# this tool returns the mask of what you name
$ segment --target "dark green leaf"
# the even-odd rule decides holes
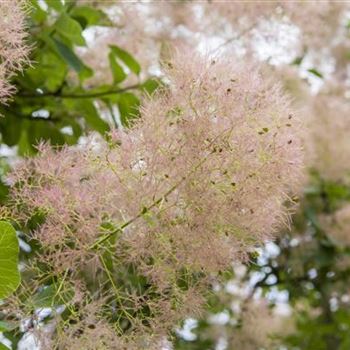
[[[323,76],[320,72],[313,68],[314,69],[308,69],[308,73],[309,72],[318,77],[322,79],[323,79]]]
[[[84,37],[82,35],[82,28],[80,24],[75,20],[68,16],[67,14],[63,13],[56,22],[55,25],[56,30],[62,35],[68,39],[74,44],[81,46],[85,46],[86,44]]]
[[[30,123],[28,130],[28,141],[31,145],[36,146],[42,141],[49,141],[53,145],[63,145],[65,141],[64,137],[56,126],[52,122],[43,120],[38,120]]]
[[[111,48],[111,52],[121,60],[132,72],[138,75],[141,71],[141,67],[139,63],[126,51],[114,45],[111,45],[110,48]]]
[[[108,58],[109,56],[109,61],[111,70],[113,75],[114,82],[117,84],[123,81],[126,77],[126,75],[123,69],[119,64],[116,59],[114,54],[111,52],[110,51]]]
[[[139,108],[140,102],[138,98],[134,94],[130,93],[123,93],[125,94],[121,94],[118,98],[118,105],[120,114],[120,118],[123,125],[125,126],[129,126],[131,120],[138,117],[139,112]]]
[[[77,116],[84,118],[86,122],[91,129],[99,132],[103,134],[109,130],[109,126],[100,116],[94,105],[92,100],[88,99],[73,99],[64,101],[65,106],[67,106],[71,111],[71,112]]]
[[[160,80],[159,80],[155,78],[151,78],[147,80],[146,80],[140,87],[142,91],[150,95],[159,87],[161,86]]]
[[[68,72],[68,68],[64,60],[60,57],[52,50],[47,49],[40,51],[40,56],[36,58],[37,64],[26,71],[24,78],[21,83],[26,84],[28,79],[28,88],[33,88],[33,84],[34,85],[44,90],[51,91],[56,91],[63,83]]]
[[[47,12],[42,9],[41,8],[38,4],[36,0],[30,0],[30,14],[32,19],[36,22],[40,24],[45,21],[45,20],[47,16]]]
[[[83,64],[83,63],[74,52],[74,51],[60,41],[56,39],[53,39],[53,40],[58,51],[62,58],[66,61],[69,66],[77,72],[81,80],[83,80],[92,76],[93,75],[93,71],[88,67]]]
[[[300,56],[296,58],[295,59],[292,63],[292,65],[296,65],[299,66],[302,62],[304,58],[304,56]]]
[[[6,113],[6,118],[1,118],[0,116],[0,129],[2,136],[2,141],[9,146],[13,146],[17,144],[19,141],[21,134],[22,124],[21,120],[12,114],[7,115]]]
[[[79,7],[74,7],[70,14],[74,19],[80,23],[83,28],[88,27],[86,26],[101,25],[109,25],[111,24],[108,17],[102,10],[87,6],[77,6]]]
[[[35,153],[35,151],[33,147],[30,143],[28,137],[28,133],[26,129],[23,129],[21,135],[20,139],[18,143],[18,154],[21,156],[25,156],[34,155]]]

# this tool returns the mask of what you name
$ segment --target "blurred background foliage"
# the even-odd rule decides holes
[[[141,67],[133,57],[121,48],[112,45],[109,54],[110,68],[114,80],[112,84],[107,84],[102,81],[99,86],[91,86],[85,81],[95,75],[94,70],[84,63],[75,51],[75,47],[86,47],[87,43],[82,34],[84,30],[92,26],[107,26],[111,24],[106,14],[101,10],[88,5],[76,6],[74,1],[67,1],[64,6],[60,1],[47,1],[47,11],[43,10],[36,0],[32,0],[31,5],[29,23],[29,43],[33,48],[30,56],[31,66],[25,70],[24,74],[17,77],[14,82],[17,88],[17,93],[9,105],[1,107],[0,112],[6,117],[0,120],[0,130],[3,143],[9,146],[18,146],[18,155],[34,154],[36,149],[32,146],[43,140],[48,141],[54,145],[75,144],[82,135],[90,131],[96,131],[104,135],[112,126],[128,125],[128,121],[137,116],[140,93],[145,92],[151,93],[158,84],[154,80],[142,80],[140,76]],[[129,74],[134,75],[134,84],[121,86]],[[109,115],[102,117],[101,112],[102,107]],[[114,113],[118,113],[118,121]]]
[[[293,218],[290,231],[286,230],[275,243],[271,244],[252,255],[251,262],[247,267],[235,266],[232,270],[222,272],[224,282],[215,288],[207,303],[207,309],[202,319],[187,319],[174,333],[173,347],[178,350],[228,349],[232,350],[259,349],[345,350],[350,348],[350,247],[334,238],[330,233],[333,225],[326,225],[324,218],[330,216],[350,201],[350,187],[347,181],[325,179],[321,173],[313,171],[308,182],[300,196],[300,208]],[[90,2],[45,0],[31,0],[28,18],[29,43],[32,48],[30,56],[31,65],[13,79],[17,92],[9,103],[0,107],[1,158],[0,163],[0,200],[5,201],[8,190],[4,179],[14,156],[34,156],[37,151],[35,146],[43,140],[57,146],[78,144],[83,136],[92,131],[105,135],[112,128],[128,127],[132,119],[137,117],[141,97],[152,92],[161,84],[156,78],[143,73],[138,59],[117,43],[109,47],[108,58],[112,82],[99,81],[97,85],[90,80],[96,73],[78,53],[78,48],[88,48],[87,40],[82,33],[88,28],[94,26],[105,27],[114,25],[104,11]],[[52,298],[70,298],[46,289],[44,294],[33,296],[36,307],[60,303]],[[15,345],[23,334],[12,325],[1,321],[0,310],[0,329]],[[280,316],[276,321],[271,312],[282,304],[288,309],[288,317]],[[323,80],[323,76],[316,67],[308,69],[310,73]],[[21,259],[30,259],[30,254],[22,250]],[[291,65],[300,65],[304,57],[299,57]]]
[[[12,81],[18,91],[9,104],[0,106],[0,132],[2,145],[13,147],[19,156],[34,155],[37,151],[35,146],[42,140],[57,146],[76,144],[81,136],[93,131],[103,134],[116,127],[128,126],[130,120],[137,117],[141,94],[150,94],[158,87],[158,80],[151,78],[142,80],[140,73],[141,68],[137,60],[121,48],[114,46],[110,48],[109,59],[113,83],[108,85],[102,81],[99,86],[90,86],[85,80],[95,75],[94,70],[87,66],[75,52],[77,46],[86,47],[86,41],[82,34],[84,30],[92,26],[108,26],[112,25],[106,14],[101,10],[89,5],[76,6],[76,1],[67,1],[64,6],[60,1],[46,1],[45,11],[36,0],[32,0],[29,5],[28,29],[29,33],[28,43],[32,48],[29,59],[32,64]],[[8,169],[6,158],[1,157],[1,168],[2,176]],[[3,199],[7,192],[6,186],[0,181],[0,198]],[[134,75],[134,83],[127,85],[122,85],[128,75]]]
[[[228,284],[220,287],[214,298],[214,303],[209,303],[208,311],[219,316],[219,327],[210,317],[195,324],[189,336],[186,331],[187,342],[180,338],[177,342],[176,349],[214,349],[218,339],[223,336],[228,340],[222,345],[224,349],[330,349],[348,349],[350,345],[349,330],[350,325],[349,292],[350,266],[350,248],[342,243],[333,239],[331,233],[321,224],[320,219],[326,215],[330,215],[350,199],[350,188],[346,185],[323,180],[317,174],[313,174],[311,184],[305,188],[305,193],[301,200],[301,208],[293,218],[292,232],[286,232],[275,242],[275,246],[268,248],[253,260],[244,274],[244,283],[230,289],[230,281],[236,281],[240,278],[234,274],[235,268],[228,278]],[[265,310],[281,307],[281,299],[283,305],[286,301],[293,316],[293,324],[289,323],[290,319],[281,316],[276,324],[273,316]],[[259,311],[254,315],[255,321],[245,317],[249,303]],[[242,305],[237,309],[235,302],[238,298]],[[247,327],[245,320],[248,324],[248,333],[241,338]],[[262,301],[258,301],[261,297],[265,305],[260,311]],[[253,327],[262,328],[257,332]],[[249,292],[245,293],[247,285]],[[237,310],[236,314],[232,310]]]

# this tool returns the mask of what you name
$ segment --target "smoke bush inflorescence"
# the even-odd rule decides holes
[[[12,184],[11,211],[23,225],[39,214],[44,222],[31,233],[42,247],[35,263],[47,263],[47,270],[75,292],[69,308],[74,310],[70,317],[79,331],[67,333],[59,340],[61,348],[66,348],[68,342],[77,349],[93,348],[94,342],[99,341],[109,349],[120,348],[127,337],[145,341],[150,335],[163,337],[176,322],[200,310],[202,295],[212,277],[235,261],[247,260],[248,254],[256,246],[273,237],[279,227],[287,223],[292,200],[289,196],[297,189],[301,174],[302,155],[298,131],[300,124],[298,118],[290,109],[289,102],[276,84],[264,79],[254,66],[242,66],[226,59],[212,60],[198,56],[178,53],[174,59],[163,65],[169,84],[144,102],[140,118],[128,131],[115,131],[108,142],[91,138],[86,146],[70,147],[57,151],[45,145],[40,147],[41,155],[20,164],[10,177]],[[86,317],[94,324],[103,324],[105,331],[99,333],[103,339],[90,327]],[[89,346],[86,342],[90,334],[92,338]]]
[[[0,102],[6,102],[7,98],[12,94],[14,88],[9,82],[9,80],[16,71],[20,71],[23,66],[27,61],[28,47],[25,43],[25,39],[27,35],[25,31],[25,10],[23,1],[13,0],[15,1],[0,1],[0,70]]]

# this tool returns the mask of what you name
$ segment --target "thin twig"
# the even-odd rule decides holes
[[[54,97],[71,99],[92,98],[96,98],[110,95],[122,93],[131,90],[140,88],[141,84],[135,84],[124,88],[114,89],[106,91],[89,93],[75,94],[74,93],[62,94],[56,92],[52,92],[32,94],[19,94],[16,96],[23,98],[35,98]]]
[[[93,249],[110,238],[113,235],[119,232],[121,232],[127,227],[144,215],[147,212],[155,207],[165,199],[172,193],[186,180],[197,171],[198,168],[206,162],[208,158],[213,152],[210,152],[198,162],[186,176],[184,176],[167,191],[163,195],[157,199],[149,206],[144,208],[136,215],[121,225],[115,230],[103,236],[91,245],[88,249]],[[208,146],[209,147],[215,142],[218,137],[227,132],[231,132],[232,128],[227,129],[229,130],[225,130],[213,139]]]
[[[224,42],[218,46],[213,50],[212,50],[211,54],[215,54],[223,47],[231,43],[240,39],[251,31],[257,26],[257,22],[254,22],[254,23],[245,29],[241,32],[235,35],[235,36],[228,39]]]

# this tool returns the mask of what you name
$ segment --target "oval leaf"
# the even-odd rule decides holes
[[[12,226],[8,223],[0,220],[0,299],[3,299],[7,297],[16,290],[20,282],[20,276],[18,268],[18,262],[19,246],[17,237],[16,232]]]
[[[111,52],[121,60],[131,71],[137,75],[140,74],[141,68],[140,64],[134,59],[132,55],[131,55],[126,51],[117,46],[111,44],[110,49],[111,47]]]
[[[119,64],[116,59],[114,54],[111,51],[109,55],[109,60],[110,66],[112,73],[114,81],[117,84],[123,81],[126,77],[126,75],[123,69]]]
[[[86,44],[84,37],[82,35],[82,28],[80,24],[75,20],[70,17],[66,14],[65,13],[60,16],[55,25],[56,30],[62,35],[69,40],[74,44],[81,46],[85,46]]]

